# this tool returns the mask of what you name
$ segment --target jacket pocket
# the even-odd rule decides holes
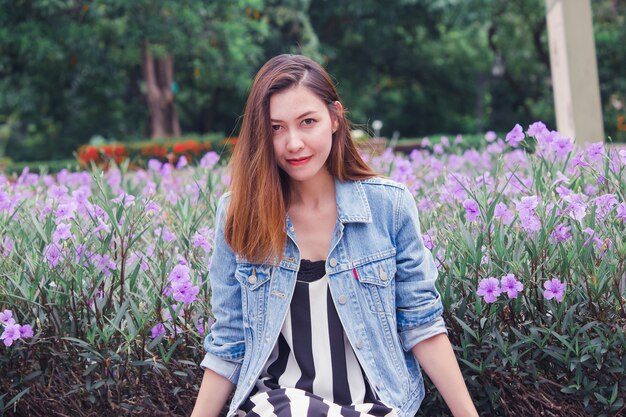
[[[238,264],[236,270],[235,275],[237,279],[244,288],[250,291],[255,291],[265,284],[271,278],[271,267],[267,266],[248,264]]]
[[[242,298],[243,321],[244,327],[250,328],[254,333],[259,334],[263,327],[263,320],[265,313],[269,284],[272,272],[272,267],[268,266],[242,263],[236,266],[235,276],[242,288],[241,294]]]
[[[386,258],[362,264],[356,270],[361,287],[365,293],[370,309],[374,313],[395,316],[395,288],[394,279],[396,271],[395,257],[391,256]]]

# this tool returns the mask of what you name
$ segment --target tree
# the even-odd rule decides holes
[[[262,1],[205,2],[193,0],[179,2],[117,1],[11,2],[0,0],[0,125],[12,120],[6,153],[15,160],[65,158],[94,135],[120,139],[150,135],[152,118],[147,105],[148,84],[156,80],[164,118],[170,121],[170,127],[164,126],[161,131],[173,132],[177,113],[181,131],[202,132],[232,129],[251,74],[263,60],[262,44],[268,33],[268,23],[248,11],[262,9]],[[147,78],[141,61],[151,55],[154,65],[153,79]],[[172,83],[167,80],[170,69]]]
[[[250,39],[256,35],[263,36],[265,23],[254,18],[247,10],[260,5],[257,1],[208,2],[197,0],[176,1],[168,0],[141,0],[130,2],[123,0],[110,1],[106,0],[98,4],[111,25],[120,25],[124,28],[123,39],[139,48],[146,99],[151,118],[150,129],[150,137],[161,137],[180,136],[181,130],[174,98],[181,87],[181,81],[190,82],[189,74],[184,74],[181,78],[176,76],[175,59],[186,63],[193,62],[200,65],[193,68],[194,77],[206,76],[215,71],[205,61],[203,54],[211,56],[221,55],[221,60],[235,67],[241,65],[242,56],[248,59],[259,54],[252,41],[247,47],[242,41]],[[215,118],[209,109],[207,115],[210,120]],[[231,44],[237,45],[240,51],[235,51]],[[220,84],[218,76],[214,80],[216,86]],[[227,71],[235,68],[222,68]],[[233,26],[236,21],[239,26]]]

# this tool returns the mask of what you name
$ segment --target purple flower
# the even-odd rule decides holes
[[[120,205],[123,201],[124,207],[128,207],[134,204],[135,197],[126,193],[122,192],[115,198],[111,200],[111,201]]]
[[[166,242],[171,242],[176,240],[175,236],[166,225],[162,228],[155,228],[154,231],[155,237],[157,237],[161,236],[163,241]]]
[[[523,285],[520,281],[516,280],[515,275],[513,274],[508,274],[501,278],[501,291],[506,292],[509,298],[513,299],[517,298],[519,292],[523,290]]]
[[[159,205],[155,202],[154,201],[150,201],[145,207],[145,211],[154,215],[158,214],[158,213],[160,209]]]
[[[32,325],[26,324],[24,325],[22,325],[19,330],[21,338],[29,338],[33,336],[33,330],[31,326]]]
[[[524,140],[525,136],[523,130],[523,128],[518,124],[516,124],[512,130],[506,135],[505,140],[510,146],[515,147],[519,146],[520,143]]]
[[[68,191],[67,187],[63,186],[51,185],[48,190],[47,195],[53,199],[57,201],[59,201],[67,196],[68,196]]]
[[[204,168],[211,168],[219,161],[220,157],[216,152],[212,151],[210,151],[204,155],[200,161],[200,166]]]
[[[516,204],[516,207],[519,212],[525,212],[527,213],[534,212],[534,210],[538,205],[538,200],[537,196],[524,196],[526,197],[522,197],[521,201]]]
[[[620,219],[624,222],[626,222],[626,203],[622,203],[618,205],[617,210],[616,218],[619,219]]]
[[[13,314],[11,310],[5,309],[4,311],[0,312],[0,323],[5,326],[16,323],[15,322],[13,318]]]
[[[626,165],[626,149],[624,149],[619,151],[619,155],[621,162],[622,165]]]
[[[561,137],[560,136],[554,141],[552,146],[557,155],[560,160],[564,160],[567,156],[573,149],[573,142],[571,138]]]
[[[497,298],[502,292],[500,288],[498,279],[491,277],[480,280],[479,287],[476,294],[483,297],[486,303],[491,303],[495,302]]]
[[[96,269],[97,273],[104,273],[105,276],[108,277],[110,276],[112,271],[116,269],[116,265],[114,261],[108,255],[104,254],[105,255],[94,254],[90,260],[92,264]]]
[[[584,199],[584,196],[580,194],[571,194],[563,197],[563,200],[569,203],[569,205],[565,211],[574,219],[578,221],[582,221],[586,214],[587,205]]]
[[[431,146],[431,143],[428,137],[424,137],[421,142],[421,147],[424,148]]]
[[[393,180],[399,182],[406,183],[408,179],[412,177],[412,168],[411,163],[407,160],[403,158],[399,158],[394,161],[395,165],[395,168],[391,176]]]
[[[161,323],[159,323],[157,324],[151,328],[151,338],[154,339],[160,336],[165,334],[165,326]]]
[[[6,347],[11,346],[13,342],[21,338],[20,329],[21,325],[13,323],[6,326],[3,333],[0,336],[0,340],[4,340],[3,341]]]
[[[485,138],[488,142],[492,142],[496,140],[497,136],[497,134],[493,131],[487,131],[484,136]]]
[[[471,199],[466,199],[463,203],[463,207],[465,208],[466,212],[466,220],[469,222],[474,222],[480,214],[480,212],[478,204],[475,200]]]
[[[190,271],[189,267],[188,267],[184,265],[176,265],[171,272],[168,277],[168,281],[172,281],[189,280],[190,274],[189,276]]]
[[[150,159],[148,162],[148,170],[155,172],[159,172],[160,171],[163,164],[158,160],[154,159]]]
[[[182,281],[174,281],[171,285],[173,298],[177,301],[182,302],[186,305],[191,303],[197,300],[197,296],[199,292],[199,286],[192,285],[194,284],[189,280]]]
[[[54,214],[55,216],[55,220],[57,223],[75,218],[74,214],[76,210],[75,204],[70,203],[68,204],[60,204]]]
[[[422,237],[424,245],[428,250],[432,251],[435,247],[434,243],[432,239],[432,233],[433,232],[429,231],[422,234]]]
[[[545,290],[543,294],[544,298],[548,300],[555,298],[558,302],[561,302],[566,288],[566,284],[561,282],[558,278],[554,278],[545,282],[544,281],[544,286]]]
[[[102,218],[98,218],[98,223],[99,223],[97,227],[93,229],[92,233],[95,234],[100,232],[103,231],[105,235],[110,233],[111,231],[111,227],[104,222],[103,222]],[[98,235],[102,237],[102,234]]]
[[[212,247],[210,243],[206,238],[205,236],[198,232],[196,232],[192,238],[192,246],[195,247],[201,247],[206,253],[210,252]]]
[[[68,239],[72,236],[71,233],[71,226],[68,224],[63,223],[59,223],[53,235],[53,242],[57,244],[62,240],[64,240]]]
[[[598,162],[602,160],[604,155],[604,147],[602,142],[601,142],[590,144],[586,149],[589,161],[594,162]]]
[[[421,151],[417,149],[413,149],[410,154],[409,157],[410,160],[414,162],[419,163],[423,160],[422,152]]]
[[[496,142],[492,143],[487,146],[486,151],[490,154],[495,154],[499,155],[500,154],[504,151],[505,147],[504,143],[501,139]]]
[[[584,155],[582,151],[576,154],[576,155],[572,160],[572,165],[573,167],[577,167],[581,166],[584,168],[588,167],[591,165],[584,159]]]
[[[587,234],[589,236],[583,244],[583,247],[588,245],[594,237],[595,235],[595,231],[592,229],[588,227],[583,230],[583,233]]]
[[[571,237],[571,232],[570,234],[571,227],[567,226],[564,224],[560,224],[556,226],[554,231],[552,231],[551,236],[551,242],[554,243],[563,242],[570,239]]]
[[[594,195],[598,192],[598,188],[596,187],[592,184],[586,184],[584,188],[584,190],[585,194],[590,195]]]
[[[463,138],[461,134],[457,134],[454,141],[454,144],[459,144],[463,142]]]
[[[176,169],[180,169],[179,170],[188,165],[188,163],[187,159],[183,154],[178,160],[176,165]]]
[[[499,220],[504,224],[507,225],[511,223],[514,217],[514,215],[508,208],[505,203],[501,202],[496,205],[494,211],[494,217]]]
[[[46,261],[50,267],[56,267],[63,258],[63,254],[55,243],[48,245],[44,250],[44,256]]]
[[[420,212],[424,212],[432,210],[435,207],[431,198],[424,197],[419,199],[418,204],[418,209]]]
[[[454,176],[453,178],[448,180],[445,186],[445,190],[451,194],[457,201],[461,201],[467,197],[466,187],[469,185],[469,181],[466,177],[462,176]]]
[[[548,133],[550,133],[549,132],[546,126],[543,122],[539,121],[530,124],[527,131],[527,132],[529,136],[536,137],[542,136]]]
[[[516,208],[518,212],[521,223],[521,227],[525,230],[530,232],[534,232],[540,230],[541,226],[539,219],[535,213],[535,209],[538,204],[538,200],[537,196],[526,196],[521,199],[521,201],[516,203]]]
[[[436,154],[443,154],[444,152],[444,148],[442,144],[435,144],[433,147],[433,152]]]
[[[205,334],[204,321],[202,317],[199,317],[198,320],[198,324],[197,322],[196,328],[198,332],[198,333],[202,338]]]
[[[583,244],[583,246],[586,246],[593,240],[597,249],[601,251],[605,250],[604,246],[604,242],[601,238],[597,236],[595,231],[588,227],[583,230],[583,232],[589,236]]]
[[[607,214],[611,212],[613,208],[618,204],[618,200],[614,194],[604,194],[604,195],[597,197],[593,200],[596,206],[596,219],[601,221],[605,218]]]

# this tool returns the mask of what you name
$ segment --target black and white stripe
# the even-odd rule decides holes
[[[256,417],[317,416],[344,416],[348,417],[383,416],[396,416],[395,412],[377,399],[370,387],[342,326],[331,297],[323,261],[310,262],[303,259],[291,305],[275,347],[250,397],[240,408],[238,416]]]

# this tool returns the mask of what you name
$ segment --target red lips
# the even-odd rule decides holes
[[[311,158],[311,156],[306,156],[308,157],[297,158],[287,159],[287,162],[291,165],[296,165],[294,166],[302,165],[309,161]]]

